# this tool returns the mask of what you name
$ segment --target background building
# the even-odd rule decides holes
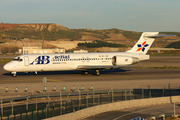
[[[65,49],[61,49],[57,48],[53,49],[42,49],[42,47],[37,47],[39,46],[35,47],[24,47],[21,49],[19,49],[19,53],[22,54],[38,54],[51,53],[65,53]]]
[[[77,53],[88,53],[88,51],[86,50],[81,50],[83,49],[79,50],[75,50],[72,52]]]

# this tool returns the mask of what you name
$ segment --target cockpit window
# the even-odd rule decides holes
[[[13,61],[19,61],[20,62],[24,60],[19,57],[16,58],[14,58]]]

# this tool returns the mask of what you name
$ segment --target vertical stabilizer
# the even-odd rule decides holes
[[[140,38],[136,44],[128,51],[126,52],[139,53],[146,54],[149,49],[154,41],[159,32],[143,32]]]

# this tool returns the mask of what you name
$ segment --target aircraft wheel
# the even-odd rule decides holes
[[[88,75],[88,71],[83,71],[84,76],[85,75]]]
[[[16,74],[12,74],[12,77],[16,77]]]
[[[99,70],[97,70],[93,73],[98,76],[100,75],[100,74]]]

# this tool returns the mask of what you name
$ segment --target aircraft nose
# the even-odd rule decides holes
[[[3,66],[4,70],[8,71],[12,71],[12,66],[8,64],[6,64]]]
[[[4,70],[8,71],[8,65],[6,63],[3,67]]]

